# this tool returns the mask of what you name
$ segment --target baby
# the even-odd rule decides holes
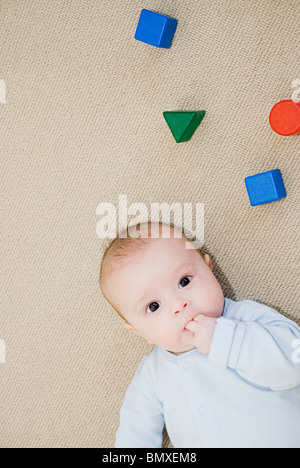
[[[162,443],[162,432],[165,425],[174,448],[300,448],[300,359],[295,359],[295,346],[300,344],[300,329],[298,325],[271,308],[250,300],[237,302],[224,297],[221,287],[213,273],[213,268],[209,255],[203,254],[175,227],[159,223],[140,224],[139,237],[135,239],[132,233],[137,231],[136,227],[127,228],[126,233],[113,241],[103,257],[100,275],[100,285],[104,296],[125,321],[126,329],[141,336],[155,346],[151,354],[143,358],[126,393],[120,416],[120,423],[116,436],[115,448],[160,448]]]

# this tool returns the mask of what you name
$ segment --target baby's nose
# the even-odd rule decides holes
[[[173,309],[173,314],[175,315],[179,313],[184,310],[184,309],[188,307],[189,303],[189,301],[183,301],[183,302]]]

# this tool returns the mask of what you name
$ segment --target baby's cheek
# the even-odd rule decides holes
[[[159,343],[164,346],[169,345],[171,345],[177,342],[180,334],[177,332],[176,332],[169,327],[164,327],[166,328],[161,328],[157,334],[157,339]]]

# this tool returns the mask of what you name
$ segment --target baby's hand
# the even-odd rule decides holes
[[[215,318],[210,318],[200,314],[187,324],[185,328],[193,332],[194,334],[193,341],[194,339],[194,344],[199,351],[204,354],[208,355],[210,350],[211,344],[217,321]]]

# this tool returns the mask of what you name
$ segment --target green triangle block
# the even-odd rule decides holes
[[[205,111],[198,111],[194,112],[186,111],[177,111],[173,112],[164,112],[163,114],[166,121],[177,143],[185,142],[190,140],[198,127],[202,121],[206,113]]]

